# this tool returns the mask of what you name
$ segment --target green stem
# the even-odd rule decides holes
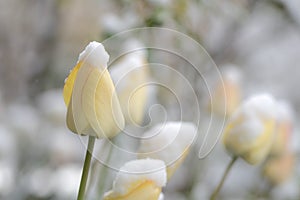
[[[102,168],[101,169],[98,159],[97,162],[93,162],[90,170],[92,171],[90,173],[94,174],[94,176],[91,176],[87,184],[88,184],[87,187],[88,187],[86,192],[90,193],[90,192],[94,191],[94,189],[93,187],[89,187],[89,185],[94,184],[92,185],[97,185],[96,188],[97,193],[98,191],[98,177],[102,177],[100,173]],[[101,144],[101,147],[98,152],[97,155],[101,155],[107,148],[107,147],[109,144],[103,140],[104,142],[102,146]],[[96,195],[92,195],[95,196],[96,199]]]
[[[239,157],[233,157],[231,161],[228,165],[226,169],[220,182],[215,190],[212,194],[210,198],[210,200],[216,200],[217,197],[225,181],[227,176],[229,173],[229,172],[234,164],[238,158]]]
[[[88,143],[88,147],[86,153],[86,155],[83,168],[81,180],[79,189],[78,196],[77,200],[84,200],[85,193],[86,189],[87,181],[89,173],[89,171],[92,155],[93,150],[95,141],[95,137],[89,136]]]

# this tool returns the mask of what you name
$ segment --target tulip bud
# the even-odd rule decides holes
[[[87,135],[94,136],[98,138],[109,137],[115,136],[124,126],[124,119],[115,90],[114,86],[109,73],[107,70],[107,64],[109,57],[102,44],[97,42],[91,42],[79,56],[77,64],[71,72],[65,82],[63,94],[64,96],[65,103],[68,109],[67,114],[67,127],[73,132],[82,135]]]
[[[161,188],[166,185],[166,170],[164,162],[160,160],[146,159],[139,160],[134,160],[127,163],[121,168],[113,184],[112,190],[104,194],[104,200],[157,200],[162,199]]]
[[[263,174],[268,180],[271,184],[276,185],[277,185],[283,182],[290,177],[291,173],[292,174],[295,161],[295,156],[290,152],[286,152],[279,156],[272,156],[268,158],[264,164],[263,169]]]
[[[242,104],[231,117],[228,122],[227,126],[225,129],[223,138],[224,144],[227,150],[235,156],[241,156],[244,160],[250,164],[256,164],[264,160],[268,154],[270,150],[274,137],[276,117],[276,105],[275,101],[272,96],[268,95],[258,95],[253,97],[252,97]]]
[[[140,145],[138,152],[139,152],[139,158],[150,158],[163,160],[167,166],[167,175],[168,179],[173,175],[176,170],[184,160],[188,154],[191,145],[197,133],[197,129],[195,125],[191,123],[185,122],[168,122],[166,123],[158,124],[151,129],[145,133]]]
[[[241,101],[241,86],[240,88],[241,82],[241,73],[237,68],[230,65],[231,66],[225,66],[221,73],[222,77],[222,81],[219,81],[216,86],[212,92],[211,103],[210,108],[211,110],[216,112],[216,113],[224,115],[229,116],[233,113],[240,103]]]
[[[142,123],[146,105],[148,92],[147,83],[149,76],[149,69],[146,63],[146,52],[140,48],[136,50],[125,55],[115,64],[111,65],[110,71],[112,78],[115,83],[121,106],[124,116],[126,122],[132,124],[138,124]],[[132,42],[128,44],[129,51],[136,48],[141,45],[134,41],[129,41]]]

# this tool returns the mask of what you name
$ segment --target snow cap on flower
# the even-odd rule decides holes
[[[114,86],[109,73],[107,70],[107,64],[109,57],[102,44],[97,42],[91,42],[80,55],[77,63],[69,75],[65,82],[63,94],[65,103],[68,109],[67,112],[67,127],[73,132],[82,135],[91,135],[99,138],[115,136],[124,126],[124,120],[123,116],[117,95],[116,95]]]
[[[197,128],[193,123],[185,122],[169,122],[158,124],[151,129],[145,133],[142,140],[138,151],[140,158],[150,158],[163,160],[167,166],[167,173],[169,179],[183,161],[187,155],[190,147],[197,133]]]
[[[94,41],[92,42],[90,42],[83,51],[79,55],[77,63],[82,62],[86,62],[95,67],[100,67],[101,69],[105,69],[109,60],[109,56],[104,47],[101,43]]]
[[[116,178],[114,181],[112,190],[108,192],[104,195],[104,200],[118,200],[116,199],[129,200],[141,199],[150,200],[158,200],[160,196],[161,192],[161,188],[166,185],[166,168],[164,162],[160,160],[148,159],[141,159],[127,162],[124,166],[120,168]]]
[[[265,94],[260,94],[262,95],[257,95],[250,98],[243,103],[230,118],[226,127],[223,138],[226,149],[230,152],[235,156],[240,156],[246,161],[251,164],[255,164],[265,159],[269,151],[273,141],[276,123],[277,109],[277,105],[274,99],[271,95]]]

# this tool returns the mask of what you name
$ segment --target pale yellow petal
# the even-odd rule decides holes
[[[274,136],[274,132],[275,124],[274,120],[269,120],[264,123],[264,131],[262,135],[256,139],[254,143],[250,145],[248,152],[241,156],[249,163],[252,164],[256,164],[264,160],[270,151],[273,142]]]
[[[64,86],[63,93],[64,101],[66,105],[67,106],[68,106],[71,98],[72,93],[75,80],[77,76],[78,71],[81,66],[81,63],[78,63],[72,70],[66,80]]]
[[[86,85],[86,83],[91,73],[93,70],[95,68],[90,66],[86,63],[84,63],[80,68],[77,73],[76,80],[75,79],[72,95],[72,110],[75,128],[76,128],[78,134],[83,135],[95,135],[95,133],[91,133],[89,126],[90,128],[90,126],[83,109],[83,97],[84,99],[83,92],[83,88],[86,87],[90,87]]]
[[[272,145],[271,152],[272,155],[280,155],[285,152],[286,149],[288,149],[288,147],[291,135],[292,127],[291,123],[289,122],[280,122],[277,126],[277,133],[275,136],[274,141]]]
[[[66,123],[69,129],[73,132],[78,134],[78,132],[75,125],[73,116],[72,107],[72,99],[71,97],[70,103],[68,107],[66,121],[67,119]],[[88,125],[84,128],[82,128],[82,133],[83,131],[84,135],[87,135],[96,136],[95,132],[94,131],[91,127],[91,126]]]
[[[125,124],[123,114],[121,108],[113,83],[107,70],[104,70],[99,83],[98,84],[95,98],[96,100],[96,109],[98,122],[100,122],[100,124],[104,132],[107,137],[112,137],[118,133],[124,128]]]
[[[73,115],[72,108],[72,98],[71,98],[68,106],[67,113],[66,122],[67,126],[72,132],[77,133],[76,127],[75,127]]]
[[[128,76],[127,79],[128,80],[127,87],[120,91],[119,94],[120,103],[121,103],[124,116],[127,122],[134,124],[134,123],[139,124],[143,121],[144,112],[145,110],[145,106],[147,101],[148,87],[149,86],[145,85],[149,76],[149,72],[148,68],[144,67],[142,69],[131,71]]]
[[[85,84],[82,95],[82,103],[84,112],[89,123],[96,133],[98,138],[103,137],[112,137],[121,131],[120,130],[124,128],[124,120],[119,103],[118,99],[114,91],[114,86],[107,70],[105,69],[102,73],[98,68],[93,68]]]
[[[270,150],[272,144],[275,125],[275,121],[273,119],[268,121],[264,121],[264,129],[260,136],[258,137],[253,141],[249,141],[246,143],[241,143],[238,139],[237,137],[229,137],[229,133],[232,127],[233,127],[242,122],[243,120],[244,119],[240,118],[233,123],[228,125],[224,135],[224,142],[226,149],[227,149],[236,156],[240,156],[244,158],[249,164],[255,164],[261,161],[266,157]],[[239,134],[243,134],[242,132]]]
[[[155,185],[152,181],[145,181],[145,182],[141,184],[137,187],[134,189],[130,191],[125,195],[121,196],[117,196],[113,194],[115,193],[110,192],[105,195],[104,200],[158,200],[161,192],[161,188],[156,186]]]
[[[222,85],[220,82],[214,92],[213,90],[211,102],[208,107],[210,111],[214,111],[218,114],[222,115],[226,114],[226,117],[231,116],[232,114],[236,109],[240,103],[241,101],[241,90],[239,84],[225,79]]]

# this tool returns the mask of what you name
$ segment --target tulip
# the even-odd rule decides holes
[[[174,173],[184,160],[188,154],[191,145],[197,133],[197,129],[195,125],[191,123],[187,122],[169,122],[165,123],[162,123],[155,126],[151,129],[145,133],[140,145],[138,152],[139,158],[150,158],[163,160],[167,166],[167,178],[169,179]]]
[[[224,132],[223,140],[226,148],[232,155],[237,157],[241,157],[250,164],[256,164],[264,160],[268,154],[270,150],[273,141],[276,124],[276,104],[274,99],[269,95],[258,95],[253,97],[252,97],[242,104],[232,116],[229,120]]]
[[[289,178],[291,176],[295,162],[295,158],[294,154],[288,151],[286,151],[286,152],[279,156],[272,156],[268,158],[264,164],[263,169],[263,174],[272,185],[277,185],[283,182]]]
[[[88,145],[86,153],[79,190],[78,195],[78,200],[84,200],[91,159],[95,141],[95,137],[100,138],[108,137],[109,138],[114,136],[124,128],[124,120],[117,96],[116,97],[115,89],[107,68],[107,64],[109,57],[102,44],[97,42],[91,42],[79,56],[78,62],[67,78],[65,82],[63,93],[65,103],[67,107],[67,115],[66,119],[68,128],[73,132],[82,135],[89,135]]]
[[[149,93],[148,88],[146,85],[150,75],[150,72],[146,62],[146,52],[141,49],[129,53],[125,55],[115,64],[110,67],[110,72],[113,80],[116,86],[116,88],[125,120],[129,124],[141,124],[143,120],[148,94]],[[127,45],[128,52],[142,45],[135,41],[130,41]]]
[[[230,66],[225,66],[222,72],[222,81],[219,81],[216,86],[212,92],[210,109],[221,115],[229,116],[233,113],[240,103],[241,101],[242,95],[241,86],[240,88],[241,82],[241,73],[236,67]]]
[[[91,42],[79,56],[78,62],[68,77],[65,82],[63,94],[65,103],[67,107],[67,127],[73,132],[82,135],[88,135],[100,138],[108,137],[109,138],[114,136],[122,130],[124,126],[124,120],[119,101],[115,92],[115,89],[109,73],[107,69],[107,64],[109,57],[102,44],[97,42]]]
[[[217,197],[229,173],[237,159],[240,157],[250,164],[256,164],[263,161],[266,158],[270,151],[274,136],[276,124],[277,106],[275,101],[272,96],[265,94],[254,96],[244,102],[233,114],[229,119],[227,126],[224,131],[223,140],[225,147],[232,155],[232,159],[225,171],[219,184],[210,196],[210,200],[215,200]]]
[[[139,160],[134,160],[127,163],[122,167],[121,167],[113,184],[112,190],[104,194],[104,200],[161,200],[162,198],[161,188],[166,185],[166,170],[164,162],[160,160],[148,159],[141,159]]]

